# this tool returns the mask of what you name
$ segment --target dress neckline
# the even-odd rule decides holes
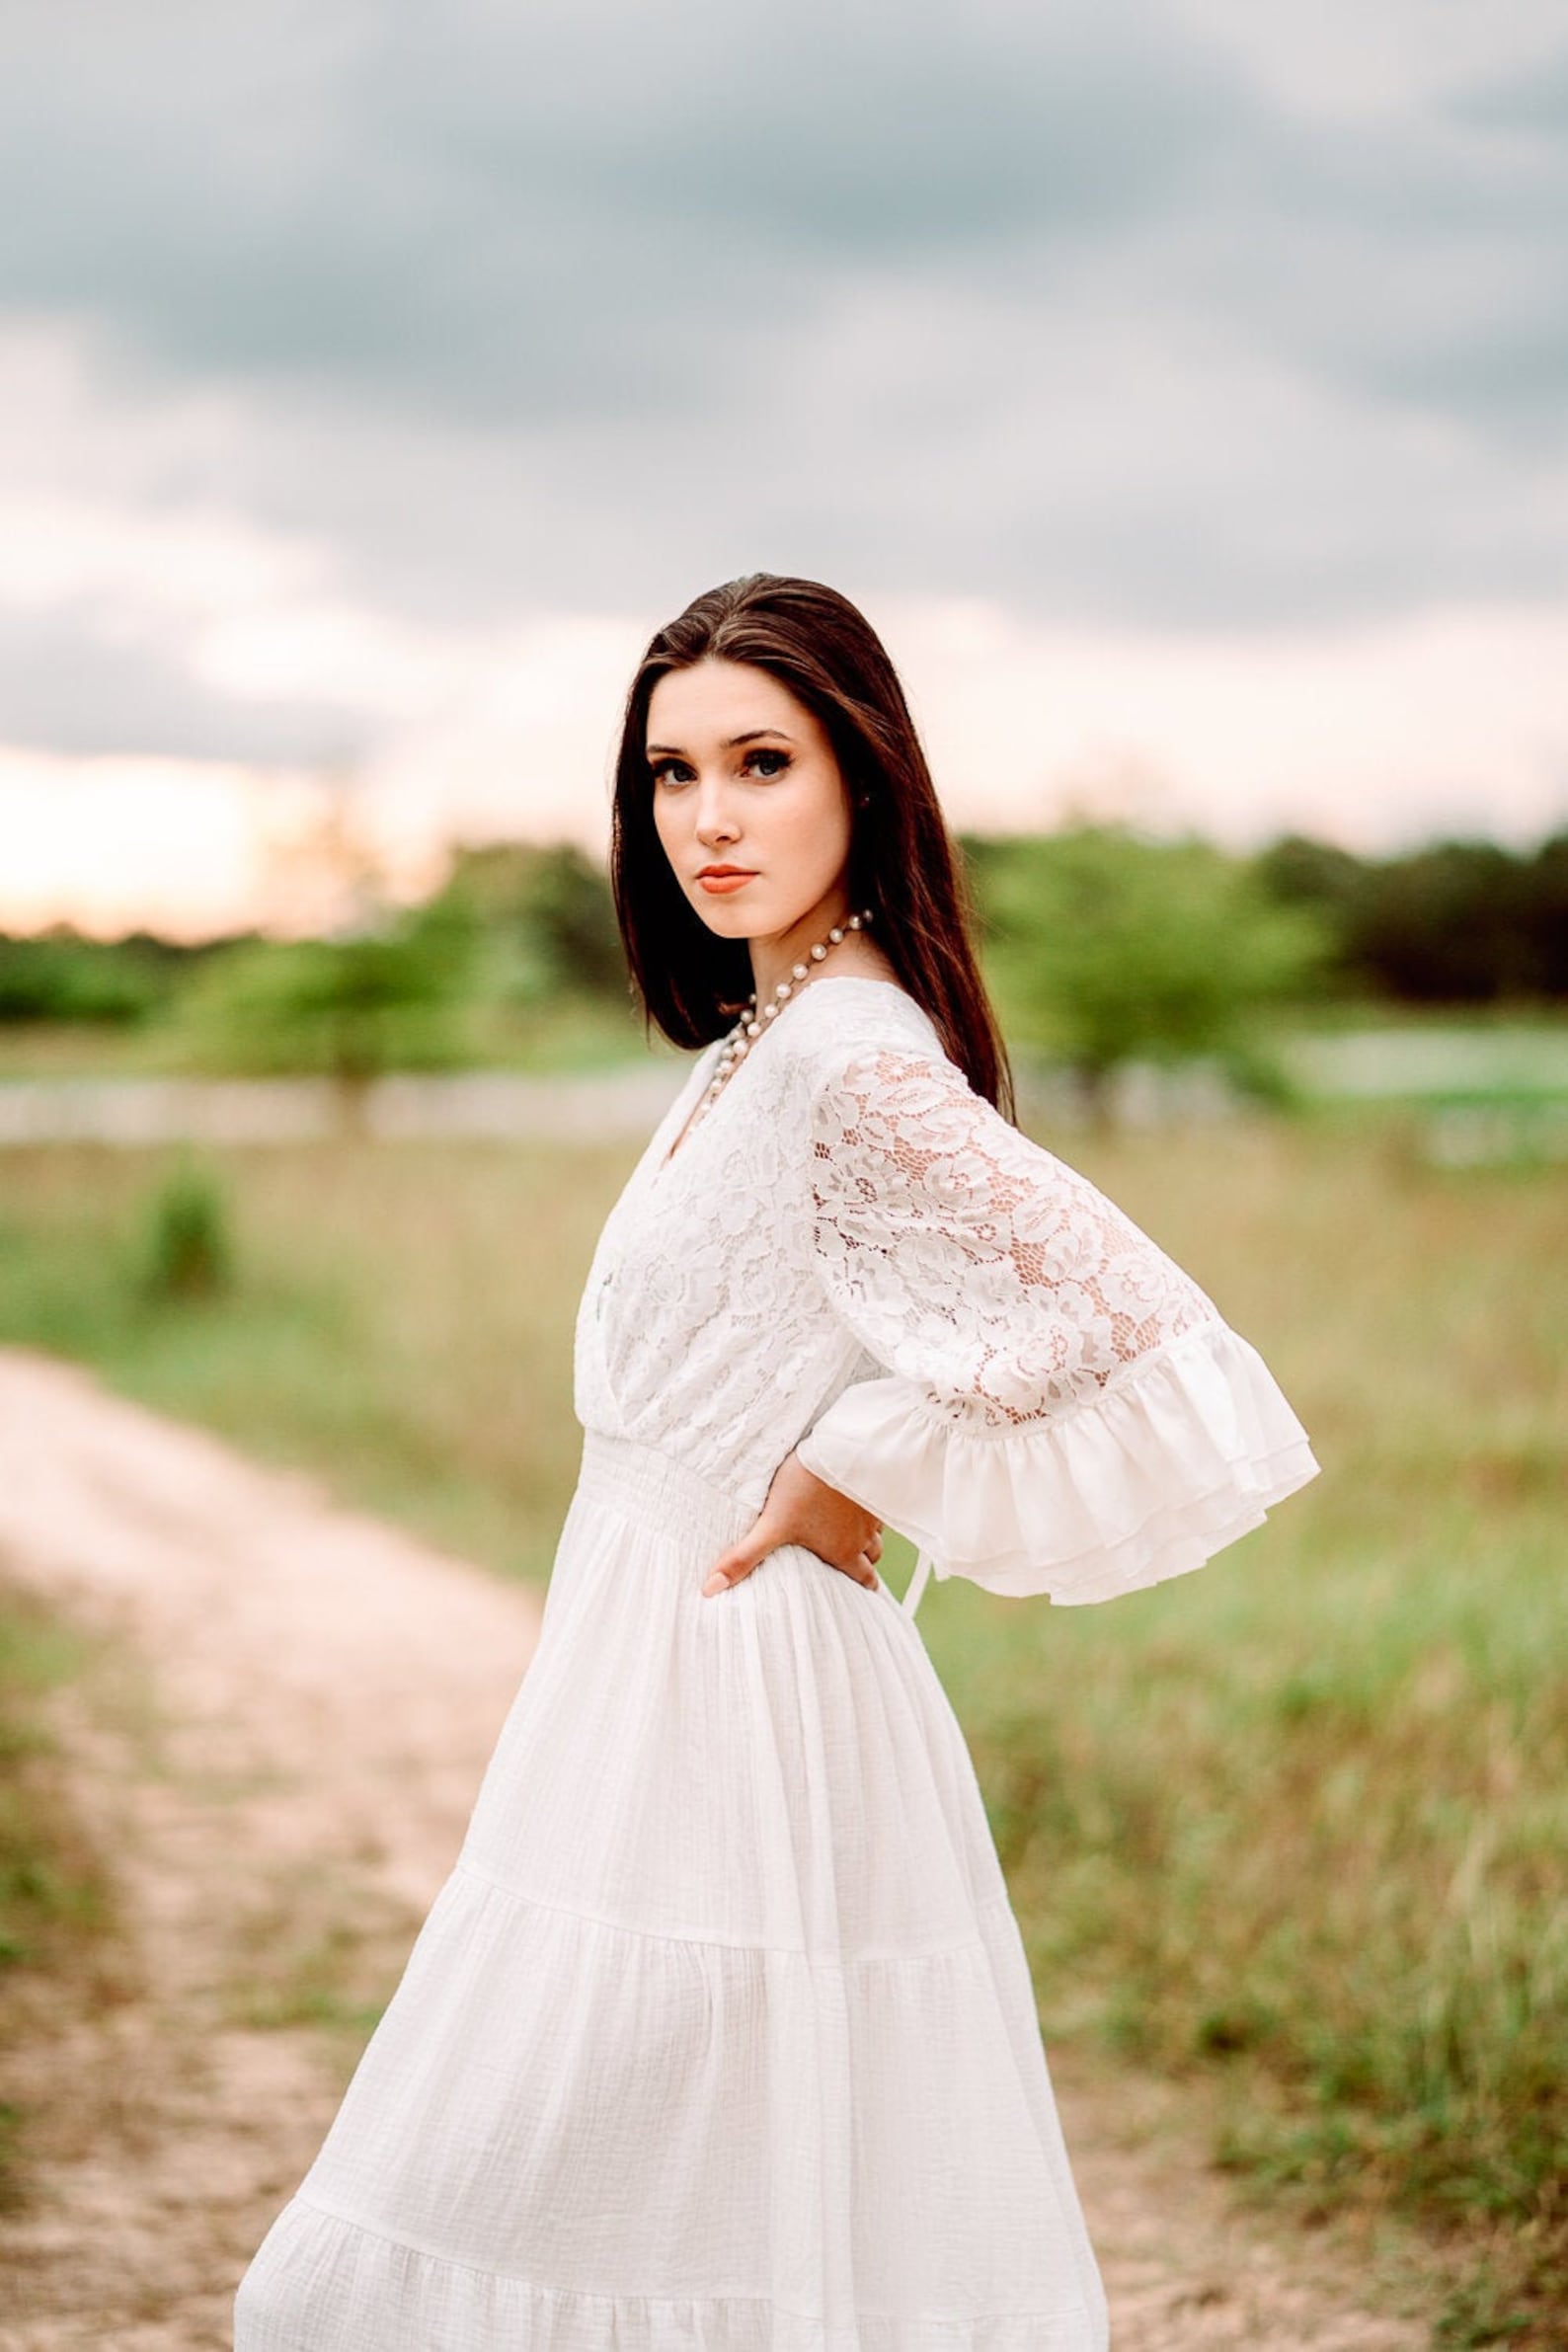
[[[871,974],[843,973],[820,976],[801,990],[800,995],[787,1000],[784,1011],[767,1026],[764,1036],[776,1031],[791,1005],[815,990],[829,985],[857,985],[890,988],[915,1006],[919,1002],[902,982]],[[707,1122],[696,1117],[700,1091],[682,1119],[674,1142],[654,1162],[652,1181],[661,1179],[684,1149],[694,1124],[700,1128]],[[701,1056],[688,1084],[709,1074]],[[725,1095],[732,1093],[744,1074],[738,1070],[724,1090]],[[749,1066],[762,1040],[755,1040],[745,1060]],[[722,1041],[714,1040],[705,1052],[717,1058],[716,1049]],[[677,1099],[677,1104],[684,1104],[684,1091]]]

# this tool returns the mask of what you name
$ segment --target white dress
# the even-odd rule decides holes
[[[1103,2352],[1106,2306],[1060,2136],[1025,1957],[969,1754],[909,1608],[788,1543],[728,1594],[700,1596],[710,1561],[748,1528],[788,1450],[922,1547],[922,1563],[1007,1594],[1094,1602],[1196,1566],[1317,1471],[1304,1432],[1259,1357],[1185,1274],[1086,1180],[1019,1133],[969,1087],[914,999],[887,980],[823,974],[799,992],[670,1157],[719,1049],[701,1054],[604,1224],[576,1322],[575,1400],[584,1446],[532,1660],[486,1772],[463,1845],[314,2164],[260,2247],[237,2295],[236,2352]]]

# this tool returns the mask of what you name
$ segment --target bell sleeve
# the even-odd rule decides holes
[[[830,1307],[881,1375],[850,1379],[794,1450],[805,1466],[910,1539],[922,1555],[908,1608],[929,1566],[1006,1596],[1046,1595],[1060,1604],[1096,1603],[1193,1569],[1263,1521],[1266,1511],[1318,1473],[1306,1434],[1257,1351],[1228,1325],[1200,1287],[1090,1182],[1010,1125],[944,1055],[900,1044],[857,1047],[815,1075],[809,1090],[807,1202],[813,1267]]]

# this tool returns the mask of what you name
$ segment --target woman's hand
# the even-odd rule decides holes
[[[881,1526],[864,1508],[811,1473],[791,1450],[775,1472],[760,1514],[748,1532],[716,1560],[701,1590],[704,1597],[716,1595],[745,1579],[768,1553],[786,1543],[799,1543],[866,1587],[877,1589],[875,1564],[882,1550]]]

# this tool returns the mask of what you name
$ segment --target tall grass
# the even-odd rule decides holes
[[[1030,1949],[1048,2034],[1218,2086],[1222,2159],[1311,2206],[1399,2208],[1470,2259],[1450,2340],[1547,2344],[1568,2268],[1568,1715],[1563,1432],[1568,1401],[1568,1188],[1549,1172],[1442,1171],[1363,1113],[1350,1120],[1058,1142],[1195,1273],[1271,1364],[1313,1438],[1324,1475],[1198,1576],[1095,1609],[997,1601],[953,1579],[927,1591],[919,1622],[971,1739]],[[569,1385],[571,1316],[595,1232],[626,1168],[625,1151],[344,1145],[229,1156],[223,1165],[237,1282],[226,1298],[149,1300],[132,1278],[154,1168],[133,1157],[65,1149],[7,1160],[0,1236],[0,1332],[92,1358],[138,1394],[215,1425],[511,1572],[544,1575],[577,1463]]]
[[[80,2004],[104,1992],[98,1965],[104,1934],[115,1915],[107,1862],[74,1809],[50,1713],[51,1694],[82,1672],[90,1648],[37,1599],[0,1578],[0,2062],[37,2034],[61,2029]],[[0,2095],[0,2209],[19,2203],[26,2189],[28,2114],[15,2096]]]
[[[1206,1167],[1198,1150],[1124,1151],[1095,1172],[1189,1264],[1270,1360],[1313,1435],[1324,1475],[1204,1573],[1103,1609],[1050,1612],[937,1587],[921,1612],[975,1748],[1034,1963],[1048,2034],[1087,2036],[1140,2063],[1223,2078],[1225,2159],[1323,2206],[1371,2199],[1470,2242],[1491,2286],[1466,2290],[1471,2320],[1454,2341],[1530,2340],[1529,2315],[1568,2307],[1568,1705],[1563,1436],[1568,1395],[1568,1197],[1550,1178],[1441,1178],[1412,1166],[1399,1145],[1326,1132],[1251,1137]]]
[[[226,1191],[213,1173],[194,1157],[178,1162],[164,1178],[147,1208],[143,1245],[143,1285],[154,1300],[210,1297],[230,1288],[234,1278],[233,1247]]]

